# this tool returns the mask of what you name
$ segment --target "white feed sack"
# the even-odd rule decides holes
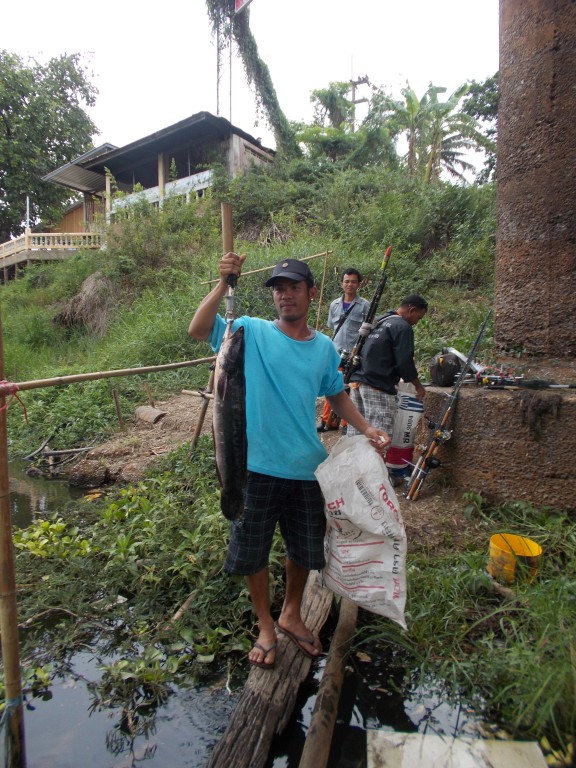
[[[385,463],[365,436],[342,437],[315,473],[324,495],[327,530],[325,543],[326,565],[323,573],[325,585],[334,592],[348,598],[366,610],[388,618],[406,628],[404,613],[406,598],[406,536],[397,498],[389,479]]]

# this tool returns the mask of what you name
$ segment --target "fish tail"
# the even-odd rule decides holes
[[[244,512],[244,498],[243,494],[239,494],[222,490],[221,493],[221,511],[228,520],[235,520],[242,516]]]

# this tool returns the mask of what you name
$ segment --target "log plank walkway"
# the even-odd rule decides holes
[[[300,653],[294,644],[284,635],[279,635],[275,670],[252,668],[243,692],[224,734],[211,753],[206,768],[262,768],[266,763],[273,737],[284,730],[293,712],[299,688],[308,675],[313,660]],[[309,578],[304,595],[302,615],[308,627],[315,632],[320,631],[328,616],[334,594],[321,585],[319,573],[313,572]]]

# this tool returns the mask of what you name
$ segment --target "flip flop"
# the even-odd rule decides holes
[[[309,637],[298,636],[280,625],[278,622],[275,622],[275,626],[278,631],[283,634],[297,646],[301,653],[310,658],[315,659],[319,657],[322,653],[314,654],[307,650],[302,644],[304,643],[315,646],[317,639],[310,633]]]
[[[264,654],[262,661],[254,661],[249,658],[248,660],[251,665],[257,667],[265,669],[274,669],[275,665],[275,660],[271,663],[266,663],[265,660],[270,652],[276,649],[277,645],[276,642],[267,649],[263,647],[259,642],[255,642],[253,647],[261,650]]]

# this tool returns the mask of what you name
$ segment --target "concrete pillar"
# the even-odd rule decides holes
[[[576,356],[576,3],[572,0],[500,0],[500,56],[497,167],[497,202],[498,216],[496,256],[495,343],[500,351],[549,357]]]

